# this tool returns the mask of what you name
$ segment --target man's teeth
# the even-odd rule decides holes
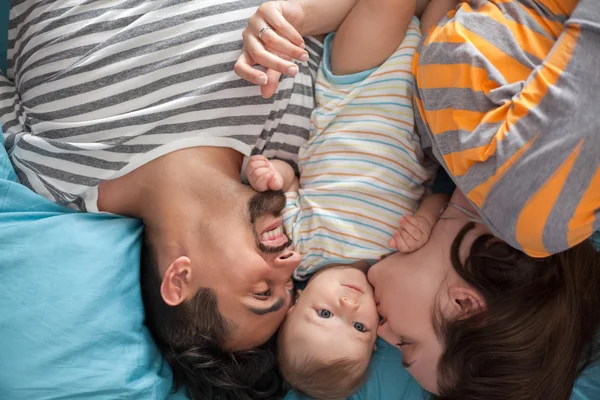
[[[261,235],[261,240],[273,240],[283,235],[283,228],[281,224],[280,226],[270,231],[266,232]]]

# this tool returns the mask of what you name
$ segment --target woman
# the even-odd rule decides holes
[[[544,258],[533,258],[495,238],[471,209],[470,202],[457,190],[424,247],[410,254],[397,253],[375,264],[369,271],[369,280],[374,285],[382,318],[378,333],[386,341],[397,346],[403,352],[403,364],[425,389],[445,399],[569,399],[577,375],[586,365],[595,352],[594,337],[600,321],[600,255],[593,250],[590,242],[584,242],[561,253]]]
[[[379,335],[402,349],[410,372],[428,390],[448,399],[568,399],[576,376],[595,353],[599,320],[600,261],[586,240],[597,227],[600,204],[600,141],[594,127],[600,108],[593,100],[599,84],[593,57],[600,49],[600,3],[590,0],[556,2],[551,0],[490,1],[482,0],[458,3],[454,0],[433,0],[423,15],[423,31],[428,33],[415,63],[417,122],[423,145],[449,173],[459,188],[426,246],[412,254],[391,256],[372,267],[369,277],[376,290],[383,319]],[[254,82],[268,78],[262,93],[267,96],[277,85],[278,71],[285,72],[290,57],[301,59],[302,49],[273,34],[258,40],[256,36],[270,27],[286,39],[294,29],[303,34],[319,34],[335,29],[326,11],[311,19],[311,0],[300,0],[259,8],[245,32],[246,51],[235,68],[240,75]],[[272,69],[265,74],[250,68],[253,62]]]

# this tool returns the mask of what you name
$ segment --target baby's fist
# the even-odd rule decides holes
[[[400,227],[389,240],[389,246],[396,249],[401,252],[407,253],[412,252],[417,250],[426,244],[430,236],[432,229],[427,219],[421,216],[413,216],[405,215],[400,221]]]
[[[276,170],[268,159],[261,155],[256,155],[250,157],[246,170],[246,174],[251,187],[257,191],[262,192],[269,190],[281,190],[283,185],[283,180],[280,173]]]

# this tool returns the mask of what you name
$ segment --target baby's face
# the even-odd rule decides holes
[[[323,269],[312,277],[304,291],[300,294],[295,305],[290,308],[286,322],[286,343],[295,347],[298,354],[314,355],[320,359],[331,360],[345,358],[356,360],[364,359],[368,363],[375,344],[379,319],[371,285],[368,282],[364,272],[351,266],[337,266]]]

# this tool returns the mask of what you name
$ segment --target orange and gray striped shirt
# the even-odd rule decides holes
[[[532,256],[542,257],[565,250],[587,239],[600,224],[600,0],[465,0],[430,30],[413,63],[416,83],[415,98],[416,125],[423,143],[454,179],[457,186],[472,202],[495,235]]]

